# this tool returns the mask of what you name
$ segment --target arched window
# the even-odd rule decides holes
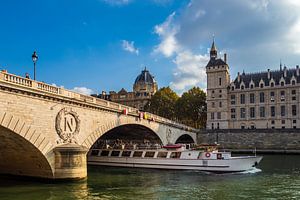
[[[295,80],[292,80],[292,85],[295,85],[296,84]]]
[[[282,86],[284,86],[284,81],[281,81],[280,84]]]
[[[271,82],[271,87],[274,87],[274,82]]]
[[[244,85],[242,85],[241,87],[242,91],[244,89]]]

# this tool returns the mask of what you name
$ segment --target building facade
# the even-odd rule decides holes
[[[229,72],[229,67],[226,54],[224,54],[224,59],[218,58],[217,49],[213,41],[210,53],[210,60],[206,66],[207,80],[207,129],[271,129],[300,128],[300,113],[298,115],[300,103],[300,70],[298,65],[294,68],[289,68],[280,66],[279,70],[272,71],[268,69],[267,71],[255,73],[238,73],[237,77],[231,82]]]
[[[145,107],[149,102],[151,98],[156,92],[158,90],[158,86],[154,78],[146,68],[137,76],[133,85],[133,90],[132,92],[128,92],[123,88],[118,92],[110,91],[108,96],[111,101],[123,104],[129,106],[134,107],[140,110],[144,110]]]

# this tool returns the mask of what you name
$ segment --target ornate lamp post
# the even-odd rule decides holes
[[[38,59],[38,54],[37,56],[36,51],[34,51],[32,55],[32,60],[34,64],[34,80],[36,80],[36,63]]]

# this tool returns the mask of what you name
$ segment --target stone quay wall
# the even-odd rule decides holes
[[[246,130],[236,129],[229,129],[227,130],[201,130],[198,135],[198,143],[207,143],[211,144],[216,142],[220,144],[220,149],[226,149],[230,150],[234,152],[253,152],[254,148],[257,152],[266,153],[300,153],[300,129],[255,129],[251,130],[245,129]]]

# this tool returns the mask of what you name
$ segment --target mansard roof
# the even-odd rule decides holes
[[[220,58],[218,59],[210,59],[210,60],[207,65],[206,67],[218,66],[223,65],[228,65]]]
[[[270,82],[273,79],[275,81],[275,85],[279,85],[282,77],[285,82],[285,84],[290,84],[291,79],[294,75],[295,79],[296,77],[297,83],[300,83],[300,76],[297,76],[296,72],[297,70],[297,68],[291,68],[289,69],[285,68],[285,69],[270,71],[261,72],[255,73],[249,73],[245,74],[244,71],[241,75],[240,73],[240,81],[238,81],[238,75],[233,82],[236,88],[240,88],[240,84],[243,82],[244,83],[246,88],[248,88],[250,87],[251,79],[254,83],[254,87],[259,87],[259,84],[261,80],[263,81],[265,86],[269,86]],[[284,72],[286,69],[286,77],[284,76]],[[270,73],[270,80],[268,77],[268,73]]]

